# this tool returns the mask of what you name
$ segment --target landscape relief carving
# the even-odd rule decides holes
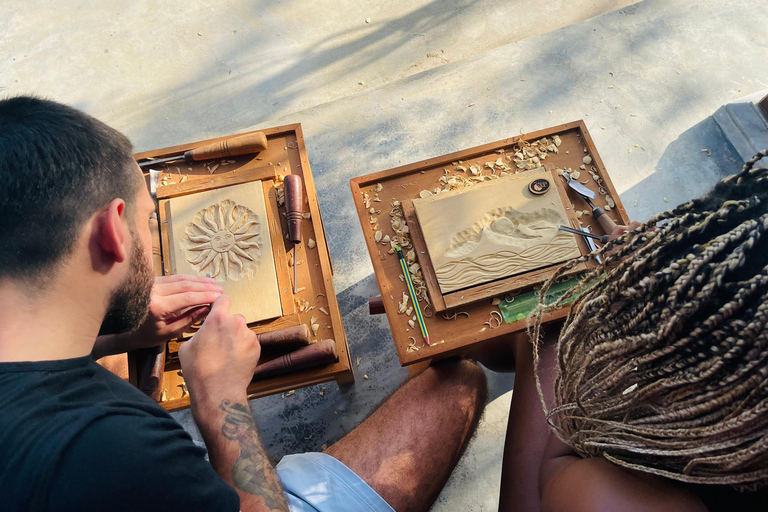
[[[468,229],[463,230],[452,237],[448,249],[439,260],[445,262],[434,268],[439,283],[449,289],[461,289],[483,282],[525,272],[579,255],[572,235],[557,230],[559,224],[569,224],[557,211],[547,208],[535,212],[523,213],[511,207],[492,209]]]
[[[262,227],[258,216],[248,208],[229,199],[224,200],[200,210],[185,227],[185,258],[199,274],[221,279],[236,281],[257,270],[261,260],[261,235]]]
[[[498,179],[463,189],[415,199],[413,204],[440,290],[444,294],[543,268],[581,255],[576,239],[573,235],[558,230],[558,225],[571,225],[558,192],[553,186],[542,195],[533,195],[528,188],[529,183],[537,179],[553,180],[551,173],[543,169],[532,171]]]

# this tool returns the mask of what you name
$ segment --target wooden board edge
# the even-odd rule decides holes
[[[247,389],[247,400],[251,400],[268,396],[294,389],[301,388],[341,379],[342,380],[348,379],[351,370],[336,363],[314,370],[315,375],[305,378],[305,372],[314,372],[310,370],[264,380],[251,382]],[[158,403],[168,412],[183,410],[190,407],[190,395]],[[269,386],[258,386],[267,382]],[[284,377],[294,377],[288,380]]]
[[[292,127],[297,144],[301,165],[301,174],[304,184],[312,229],[316,237],[315,242],[317,246],[313,250],[317,250],[326,299],[330,315],[331,325],[331,330],[333,334],[339,360],[339,364],[343,364],[350,372],[352,368],[351,356],[343,324],[333,281],[333,270],[329,248],[325,231],[322,221],[317,192],[307,153],[301,124],[299,123]]]
[[[427,361],[435,361],[456,355],[460,355],[465,353],[476,345],[496,341],[502,339],[510,334],[523,331],[527,328],[526,321],[528,320],[524,319],[509,324],[503,323],[500,328],[495,328],[496,336],[483,340],[479,339],[481,333],[474,331],[471,333],[459,336],[451,342],[451,347],[446,350],[442,350],[438,353],[434,348],[442,348],[444,346],[432,344],[432,348],[425,347],[418,351],[404,353],[400,360],[403,367],[412,365]],[[547,314],[545,322],[549,322],[565,318],[570,310],[570,306],[566,306],[558,310]]]
[[[570,130],[582,128],[583,121],[579,120],[532,132],[495,141],[445,155],[440,155],[420,161],[386,170],[353,178],[350,181],[352,187],[362,188],[371,184],[421,170],[426,167],[434,167],[447,164],[455,161],[469,159],[513,144],[520,140],[532,140]]]
[[[606,188],[614,200],[617,207],[615,210],[624,224],[627,225],[631,222],[625,208],[604,164],[602,159],[597,151],[595,144],[583,120],[578,121],[578,127],[582,135],[584,142],[587,146],[594,163],[598,170],[600,177],[602,177]]]
[[[276,127],[246,131],[244,132],[231,134],[224,136],[192,142],[156,149],[141,152],[133,154],[135,161],[143,160],[149,158],[163,158],[167,156],[172,156],[203,145],[230,139],[234,137],[261,132],[269,139],[270,137],[275,138],[288,133],[294,132],[299,123],[293,123]]]
[[[292,292],[292,285],[287,260],[287,255],[284,242],[280,220],[280,214],[277,203],[276,196],[276,191],[273,180],[263,180],[262,184],[265,201],[267,207],[269,232],[271,240],[273,257],[275,266],[277,283],[281,306],[282,317],[296,312],[296,308],[294,298]]]
[[[421,231],[413,201],[401,201],[401,206],[406,223],[409,228],[410,239],[417,256],[432,305],[435,312],[441,312],[446,310],[446,304],[438,283],[430,255]]]
[[[200,192],[257,181],[272,179],[277,176],[277,168],[273,165],[268,165],[251,169],[233,171],[223,174],[213,176],[209,179],[197,179],[173,185],[160,186],[157,190],[157,199],[168,199]]]

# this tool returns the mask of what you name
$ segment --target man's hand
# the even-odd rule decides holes
[[[215,302],[203,325],[192,339],[182,344],[178,354],[185,379],[193,402],[205,401],[204,406],[212,405],[217,408],[221,400],[225,398],[232,400],[245,396],[247,386],[251,380],[260,356],[261,350],[256,334],[247,327],[245,318],[241,315],[230,315],[231,298],[222,294]]]
[[[265,512],[270,511],[289,512],[279,481],[263,447],[247,398],[246,388],[252,377],[260,356],[261,350],[256,334],[249,329],[243,316],[230,314],[231,299],[223,294],[214,303],[203,325],[192,339],[182,344],[178,353],[185,380],[189,389],[192,413],[208,449],[211,464],[221,477],[238,492],[242,512]]]
[[[98,337],[92,353],[95,359],[108,355],[157,346],[164,342],[181,334],[195,323],[203,319],[210,311],[210,306],[222,293],[222,288],[215,284],[215,280],[204,276],[170,275],[155,278],[148,314],[142,325],[134,332]]]

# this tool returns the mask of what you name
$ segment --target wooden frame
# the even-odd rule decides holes
[[[469,288],[448,293],[442,293],[439,287],[432,261],[417,218],[412,200],[402,202],[403,212],[410,231],[412,241],[425,278],[426,286],[436,312],[441,312],[488,298],[492,298],[501,294],[511,293],[529,286],[546,280],[559,265],[554,265],[522,274],[512,276]],[[550,171],[548,176],[553,184],[555,189],[566,208],[566,215],[571,226],[577,229],[579,225],[573,208],[569,206],[567,187],[562,178],[558,178],[554,172]],[[593,262],[589,262],[577,265],[563,277],[572,276],[594,266]],[[582,238],[575,238],[582,256],[590,252],[588,245]]]
[[[389,224],[389,207],[395,200],[400,202],[420,264],[431,268],[411,202],[421,190],[434,188],[445,167],[460,161],[467,167],[476,159],[484,158],[511,147],[520,140],[530,141],[558,134],[562,141],[558,154],[551,153],[543,163],[550,172],[556,167],[578,169],[587,150],[598,175],[603,179],[603,185],[615,202],[615,207],[606,213],[617,223],[628,224],[629,219],[583,121],[576,121],[395,168],[352,179],[350,184],[357,213],[360,220],[400,362],[404,366],[462,353],[477,344],[491,341],[526,328],[524,320],[491,329],[486,325],[496,307],[491,304],[491,297],[504,297],[513,288],[521,293],[546,280],[558,266],[538,270],[485,285],[477,290],[440,294],[433,272],[423,272],[433,306],[425,309],[425,319],[433,345],[425,346],[418,330],[410,328],[407,315],[398,313],[398,304],[406,287],[399,277],[401,272],[396,255],[389,255],[386,247],[375,241],[374,224],[386,234],[392,234]],[[559,193],[565,194],[564,205],[572,211],[591,209],[579,195],[556,179]],[[371,224],[371,215],[363,200],[363,193],[372,195],[380,184],[380,223]],[[600,226],[589,213],[580,219],[582,225],[590,225],[594,234],[603,234]],[[567,307],[551,314],[545,321],[549,321],[567,316]],[[586,252],[586,243],[579,237],[579,247]],[[598,198],[596,205],[604,207],[602,199]],[[571,218],[572,225],[577,228],[580,224]]]
[[[252,330],[258,333],[309,322],[310,316],[318,316],[320,327],[318,339],[335,339],[339,359],[335,364],[253,382],[247,388],[249,399],[334,380],[341,384],[353,383],[352,362],[333,285],[333,272],[313,179],[300,123],[262,130],[268,140],[268,148],[257,155],[246,155],[228,158],[226,167],[218,167],[212,175],[206,165],[212,162],[172,162],[154,167],[170,177],[187,176],[184,182],[158,187],[160,231],[153,241],[154,251],[159,247],[161,265],[155,269],[157,275],[170,272],[170,244],[166,224],[168,220],[167,202],[169,198],[205,190],[263,179],[267,211],[283,314],[280,318],[248,325]],[[292,248],[282,235],[287,232],[287,223],[278,206],[274,180],[278,175],[297,174],[302,177],[305,193],[305,209],[310,218],[302,222],[302,243],[298,246],[297,259],[305,262],[297,268],[300,292],[294,297],[288,267],[278,262],[286,262]],[[178,364],[177,351],[185,337],[167,343],[166,359],[160,385],[165,391],[159,404],[168,410],[180,410],[190,405]],[[227,139],[232,135],[134,154],[135,159],[160,158],[180,153],[198,146]],[[129,357],[130,381],[136,385],[139,371],[135,357]],[[313,309],[300,312],[296,306],[296,299],[306,300]],[[316,243],[315,249],[308,249],[307,242],[311,237]],[[329,312],[328,316],[318,311],[321,306]]]

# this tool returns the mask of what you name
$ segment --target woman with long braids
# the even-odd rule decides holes
[[[721,180],[710,193],[652,218],[647,223],[618,227],[609,243],[597,251],[603,261],[554,305],[539,304],[528,335],[514,340],[516,378],[505,448],[500,511],[663,511],[768,510],[768,257],[768,169],[754,166],[768,151],[763,151],[747,163],[740,173]],[[574,300],[563,326],[540,326],[542,313],[558,308],[568,299]],[[556,279],[589,256],[566,263],[542,289],[541,298]]]

